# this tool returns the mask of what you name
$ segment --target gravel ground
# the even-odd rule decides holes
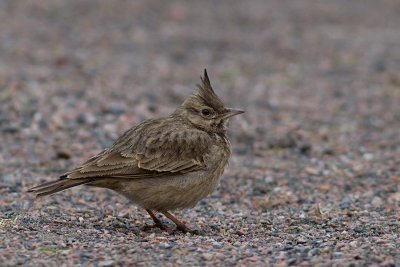
[[[0,1],[0,134],[0,266],[54,266],[175,265],[254,265],[389,266],[400,265],[399,221],[400,217],[400,6],[399,0],[365,1],[282,0],[220,1],[9,1]],[[152,223],[148,215],[117,194],[103,189],[79,187],[40,200],[25,192],[29,187],[52,179],[101,150],[127,129],[145,119],[169,113],[195,88],[204,67],[208,68],[211,80],[218,94],[231,106],[245,109],[247,113],[232,120],[229,133],[234,155],[217,191],[192,209],[176,212],[190,225],[203,231],[201,236],[186,235],[171,229],[165,232],[155,229],[143,231],[143,227]]]

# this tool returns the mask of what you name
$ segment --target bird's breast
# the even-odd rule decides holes
[[[221,176],[228,162],[230,154],[229,141],[222,136],[217,136],[210,145],[208,152],[203,157],[206,168],[201,170],[182,174],[177,174],[172,176],[148,179],[129,179],[123,182],[122,188],[119,192],[139,205],[149,209],[159,210],[172,210],[180,208],[193,207],[197,202],[213,192],[217,188]]]
[[[225,167],[229,159],[231,153],[229,140],[224,136],[226,135],[217,135],[217,133],[214,137],[214,142],[209,151],[208,156],[207,154],[206,164],[211,167],[211,166],[215,168],[222,167],[220,166]]]

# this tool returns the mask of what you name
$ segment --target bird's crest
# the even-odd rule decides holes
[[[193,101],[200,102],[201,102],[202,105],[212,107],[214,110],[222,112],[225,108],[224,104],[223,103],[220,98],[216,95],[211,85],[207,72],[206,68],[204,71],[204,75],[201,79],[201,84],[197,85],[198,89],[195,93],[187,98],[183,105],[187,104]]]

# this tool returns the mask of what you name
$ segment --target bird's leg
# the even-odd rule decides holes
[[[146,209],[146,210],[149,214],[153,220],[155,224],[153,225],[163,230],[166,230],[167,229],[160,219],[158,219],[154,213],[150,209]]]
[[[197,234],[200,233],[196,230],[192,230],[189,228],[182,222],[174,216],[174,215],[167,211],[163,211],[162,213],[168,218],[172,221],[177,225],[177,229],[185,233],[190,232],[188,233]]]

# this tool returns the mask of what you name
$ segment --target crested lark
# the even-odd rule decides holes
[[[226,136],[227,119],[244,111],[226,108],[211,86],[206,70],[197,91],[186,99],[176,111],[167,117],[147,120],[129,130],[116,140],[113,145],[76,168],[64,174],[57,180],[45,183],[28,190],[39,196],[49,195],[81,184],[111,189],[123,195],[133,202],[146,210],[154,221],[156,226],[165,229],[163,223],[155,216],[154,211],[160,212],[175,223],[178,229],[184,232],[192,232],[187,226],[170,213],[171,210],[194,207],[198,201],[204,198],[215,190],[230,156],[230,144]]]

